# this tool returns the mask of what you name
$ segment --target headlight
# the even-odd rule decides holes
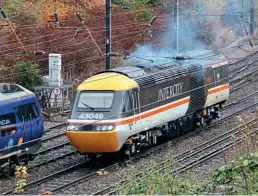
[[[81,126],[69,125],[67,127],[67,131],[75,131],[79,130],[79,127]]]
[[[108,127],[107,125],[103,125],[102,127],[102,131],[106,131]]]
[[[114,129],[116,127],[113,125],[97,125],[96,128],[97,131],[110,131]]]
[[[66,129],[69,131],[70,130],[74,130],[75,126],[73,125],[68,125]]]
[[[97,126],[97,131],[101,131],[102,127],[101,126]]]
[[[115,125],[106,124],[102,125],[98,125],[92,126],[94,127],[89,129],[89,130],[86,127],[85,129],[85,125],[71,125],[71,124],[67,126],[66,130],[68,131],[95,131],[93,130],[100,131],[110,131],[114,130],[115,126]]]
[[[113,125],[109,125],[108,128],[109,131],[113,130],[114,126]]]

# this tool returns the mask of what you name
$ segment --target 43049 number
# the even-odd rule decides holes
[[[104,117],[105,116],[101,113],[82,113],[79,117],[79,119],[103,119]]]

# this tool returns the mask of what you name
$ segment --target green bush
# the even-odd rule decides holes
[[[19,61],[14,64],[13,74],[16,80],[16,84],[17,83],[21,85],[30,90],[33,90],[33,87],[39,85],[40,85],[41,81],[40,75],[40,71],[37,64],[25,62]]]
[[[9,19],[13,22],[17,23],[21,25],[25,25],[34,24],[38,23],[40,20],[40,14],[38,8],[37,10],[35,5],[33,5],[34,9],[32,9],[32,4],[25,0],[9,0],[4,4],[3,8],[5,11]]]
[[[132,167],[125,173],[129,174],[127,181],[129,182],[124,185],[117,185],[116,192],[120,195],[136,195],[140,194],[147,195],[169,195],[167,194],[174,195],[190,195],[194,194],[198,189],[198,185],[192,183],[186,182],[188,181],[178,179],[173,176],[172,168],[169,165],[165,166],[164,170],[157,170],[156,164],[154,163],[151,170],[145,171],[141,174],[141,178],[135,176],[139,171]]]
[[[123,195],[169,195],[182,195],[205,194],[209,193],[212,194],[218,193],[229,194],[237,194],[244,195],[242,194],[252,195],[250,194],[257,195],[258,193],[258,152],[253,153],[249,153],[236,159],[229,164],[212,170],[211,179],[207,181],[197,183],[189,182],[184,179],[179,179],[173,175],[172,169],[170,165],[165,166],[163,170],[158,170],[157,164],[152,164],[152,169],[143,171],[140,176],[136,168],[132,167],[126,171],[127,176],[127,182],[122,185],[118,184],[115,189],[116,194]]]
[[[231,188],[228,193],[231,194],[248,194],[246,195],[254,194],[258,194],[258,152],[254,152],[256,153],[250,153],[240,157],[228,164],[214,170],[212,174],[212,182],[215,186],[222,185],[231,186]]]

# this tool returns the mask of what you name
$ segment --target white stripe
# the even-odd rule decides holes
[[[131,118],[135,116],[130,116],[132,117],[121,118],[117,119],[103,120],[84,120],[72,119],[68,119],[68,123],[74,123],[72,122],[79,123],[96,123],[98,122],[109,123],[125,120],[131,119]],[[173,104],[174,104],[181,101],[186,100],[190,98],[190,96],[186,97],[182,99],[166,104],[155,108],[141,113],[140,114],[136,114],[135,117],[137,117],[156,110],[167,106]]]
[[[208,91],[211,91],[228,85],[230,84],[225,84],[223,85],[218,86],[208,89]],[[227,90],[226,88],[225,90]]]
[[[213,63],[212,68],[214,68],[222,66],[228,64],[228,61],[225,61],[220,63],[214,64]]]

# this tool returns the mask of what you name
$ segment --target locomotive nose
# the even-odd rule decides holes
[[[115,152],[119,151],[119,146],[118,142],[117,131],[113,128],[115,128],[114,125],[91,125],[94,130],[88,131],[83,130],[83,128],[76,128],[72,126],[68,126],[67,128],[66,135],[74,147],[81,153],[106,153]]]

